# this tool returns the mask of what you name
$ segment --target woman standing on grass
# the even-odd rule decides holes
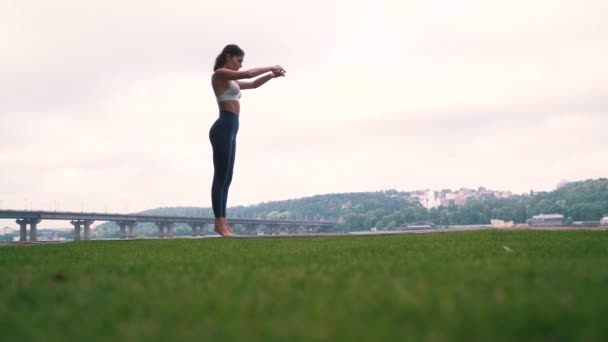
[[[285,71],[281,66],[263,67],[240,71],[244,57],[244,51],[236,45],[232,44],[226,46],[216,58],[212,80],[212,85],[220,111],[219,117],[211,127],[209,135],[213,151],[214,174],[211,193],[213,210],[215,218],[214,231],[225,237],[232,237],[236,235],[226,221],[226,211],[228,191],[232,178],[235,159],[236,141],[236,136],[239,126],[239,122],[241,89],[255,89],[264,84],[272,78],[285,76]],[[254,78],[260,75],[264,76],[251,80],[243,80]]]

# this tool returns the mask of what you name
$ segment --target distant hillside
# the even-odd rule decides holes
[[[545,192],[537,193],[527,200],[533,213],[557,213],[562,214],[566,217],[570,217],[575,221],[598,220],[604,215],[608,214],[608,179],[603,178],[595,180],[588,180],[576,182],[570,182],[551,192]]]
[[[430,222],[440,225],[479,224],[489,224],[491,219],[500,219],[523,224],[534,215],[553,213],[562,214],[571,221],[599,221],[603,214],[608,214],[608,178],[601,179],[567,183],[554,191],[525,194],[499,199],[493,197],[468,200],[465,205],[452,205],[429,209],[424,208],[420,203],[412,198],[411,193],[394,190],[370,192],[328,194],[282,201],[267,202],[249,206],[236,206],[228,209],[228,216],[234,218],[335,221],[340,223],[335,228],[342,231],[365,230],[375,227],[382,229],[394,229],[418,222]],[[207,208],[181,207],[179,208],[158,208],[141,212],[148,214],[213,217],[212,209]],[[98,227],[100,233],[116,234],[116,226],[110,222]],[[154,236],[157,232],[156,227],[150,224],[142,224],[138,230]],[[190,229],[186,226],[176,226],[176,234],[182,231],[185,235]]]
[[[269,202],[251,206],[230,208],[230,216],[237,217],[249,217],[273,219],[300,220],[322,220],[337,221],[354,214],[373,212],[378,215],[383,216],[404,208],[421,206],[416,202],[410,199],[408,192],[401,192],[394,190],[389,191],[344,193],[320,195],[292,200]]]
[[[517,195],[507,199],[477,200],[467,202],[463,207],[442,207],[429,210],[428,215],[429,220],[442,225],[465,224],[488,224],[491,219],[500,219],[517,223],[524,223],[534,215],[543,214],[562,214],[569,221],[599,221],[603,215],[608,214],[608,179],[602,178],[595,180],[588,180],[568,183],[553,191],[533,193],[522,195]]]
[[[247,206],[228,207],[228,218],[241,218],[295,220],[328,221],[344,222],[355,215],[373,215],[380,218],[401,209],[408,208],[420,208],[424,210],[419,203],[409,198],[410,192],[401,192],[394,190],[386,191],[328,194],[289,200],[268,202]],[[142,214],[159,215],[168,215],[214,217],[211,208],[180,207],[176,208],[160,208],[143,211]],[[114,237],[117,226],[110,222],[98,226],[98,232],[102,234],[108,233]],[[144,234],[156,235],[157,229],[151,222],[138,225],[138,231],[147,232]],[[186,234],[189,229],[186,225],[175,225],[176,234],[182,233]]]
[[[385,215],[398,210],[409,207],[420,207],[418,203],[409,198],[409,193],[392,190],[386,191],[328,194],[289,200],[266,202],[249,206],[238,206],[228,208],[228,216],[235,218],[271,219],[292,220],[314,220],[337,221],[342,217],[360,213],[366,213],[371,211],[380,215]],[[213,217],[212,208],[180,207],[178,208],[160,208],[143,211],[142,214],[192,216]]]

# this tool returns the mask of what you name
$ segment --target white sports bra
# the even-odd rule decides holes
[[[229,87],[221,94],[216,96],[217,101],[218,103],[224,101],[238,101],[241,97],[241,93],[240,88],[237,82],[233,80],[229,80]]]

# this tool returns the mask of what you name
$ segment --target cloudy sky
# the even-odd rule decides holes
[[[271,1],[129,0],[80,1],[2,0],[0,8],[0,208],[131,212],[161,206],[210,206],[210,184],[213,171],[208,131],[218,114],[210,83],[213,60],[225,44],[238,43],[246,52],[244,68],[281,64],[287,71],[287,77],[270,81],[260,89],[244,91],[234,179],[228,205],[243,205],[336,192],[484,187],[518,193],[534,190],[552,190],[561,179],[578,180],[608,176],[608,20],[608,3],[603,0],[495,0],[357,1],[347,0]]]

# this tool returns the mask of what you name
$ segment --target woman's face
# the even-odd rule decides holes
[[[229,69],[238,71],[242,66],[244,56],[235,56],[228,54],[227,56],[226,67]]]

